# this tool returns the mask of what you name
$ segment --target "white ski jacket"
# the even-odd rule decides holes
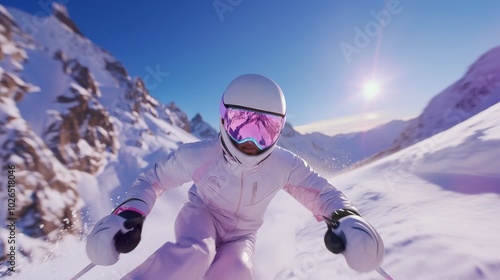
[[[155,167],[139,175],[125,198],[124,207],[132,207],[141,211],[146,215],[151,211],[156,199],[162,192],[179,186],[190,181],[194,182],[189,192],[190,202],[207,209],[212,216],[220,239],[228,241],[243,236],[255,233],[263,223],[263,216],[269,204],[278,191],[283,189],[313,213],[319,221],[323,220],[322,215],[330,216],[333,211],[343,208],[357,211],[344,195],[328,181],[320,176],[309,167],[305,161],[295,154],[280,147],[276,147],[269,157],[256,166],[250,169],[244,168],[229,156],[224,153],[219,139],[210,140],[184,144],[162,161],[157,163]]]

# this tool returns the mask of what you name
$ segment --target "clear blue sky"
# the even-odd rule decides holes
[[[152,95],[163,103],[173,101],[192,118],[198,112],[215,127],[218,121],[218,101],[227,84],[236,76],[247,73],[260,73],[273,79],[283,88],[288,104],[288,121],[303,131],[310,131],[311,123],[322,122],[313,128],[331,134],[359,129],[393,119],[406,119],[417,116],[432,97],[460,78],[471,64],[483,53],[500,44],[500,0],[473,1],[389,0],[384,1],[280,0],[273,1],[255,0],[177,0],[127,1],[67,0],[58,2],[65,3],[72,18],[84,34],[98,45],[109,51],[126,66],[130,75],[146,78]],[[31,13],[47,14],[49,0],[31,1],[3,0],[2,5],[20,8]],[[380,94],[368,100],[363,94],[363,87],[368,80],[376,80],[380,85]],[[391,14],[381,25],[376,18],[381,14]],[[155,81],[149,72],[156,68],[161,72]]]

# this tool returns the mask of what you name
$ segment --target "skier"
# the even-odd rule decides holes
[[[184,144],[148,171],[141,174],[133,184],[124,201],[109,215],[100,220],[88,236],[86,249],[89,259],[96,265],[111,265],[117,262],[120,253],[128,253],[139,244],[143,221],[152,209],[156,199],[163,192],[191,181],[195,182],[189,190],[189,200],[180,211],[175,222],[175,243],[167,242],[123,279],[244,280],[253,278],[253,261],[256,233],[263,222],[263,216],[268,205],[279,190],[283,189],[313,213],[318,221],[327,220],[328,228],[324,239],[327,249],[334,253],[342,253],[351,268],[362,273],[378,268],[384,256],[384,245],[377,231],[360,216],[359,212],[344,195],[329,182],[311,169],[305,161],[296,155],[276,145],[285,123],[286,111],[285,99],[281,89],[275,82],[261,75],[249,74],[235,78],[223,93],[220,104],[220,133],[217,139]]]

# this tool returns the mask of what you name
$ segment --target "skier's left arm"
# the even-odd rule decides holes
[[[290,174],[284,189],[286,191],[310,211],[311,211],[318,221],[323,221],[325,216],[328,217],[335,211],[341,209],[347,209],[357,213],[359,212],[352,204],[342,192],[337,189],[327,180],[314,171],[303,159],[297,156],[294,156]]]
[[[294,159],[293,166],[287,183],[284,189],[286,191],[313,213],[318,220],[325,220],[328,226],[324,239],[327,249],[335,254],[342,253],[344,256],[348,265],[354,270],[361,272],[365,272],[373,270],[379,267],[382,262],[384,254],[384,245],[380,236],[374,228],[360,215],[358,211],[341,191],[337,189],[327,180],[314,171],[304,160],[297,156]]]

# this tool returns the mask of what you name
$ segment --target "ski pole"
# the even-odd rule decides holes
[[[91,263],[88,265],[77,274],[69,280],[74,280],[78,279],[93,268],[94,267],[97,265],[93,263]]]
[[[376,270],[380,275],[384,277],[385,280],[393,280],[393,278],[386,272],[380,267],[376,269]]]

